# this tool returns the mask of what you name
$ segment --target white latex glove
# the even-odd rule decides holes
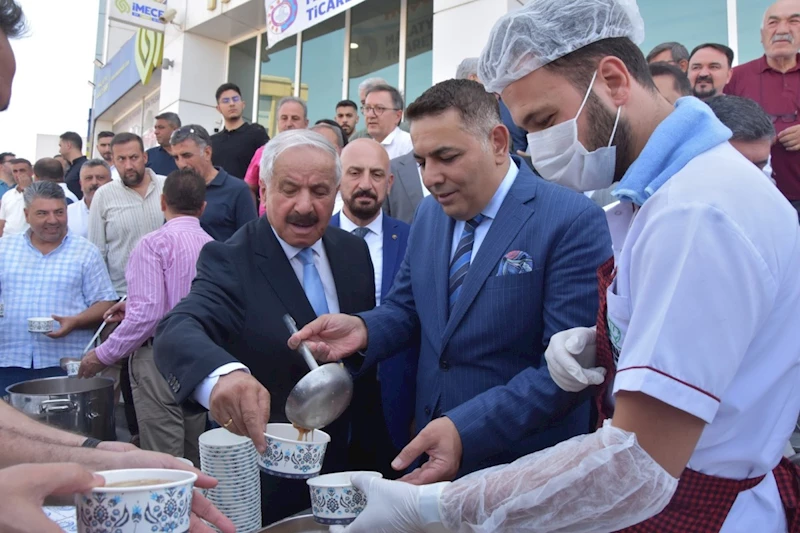
[[[596,328],[576,327],[554,334],[545,352],[545,357],[551,377],[558,386],[567,392],[578,392],[592,385],[601,385],[605,378],[606,370],[602,367],[596,367]]]
[[[442,491],[449,482],[418,486],[398,481],[390,481],[363,474],[354,474],[351,479],[353,484],[366,495],[368,504],[366,508],[353,523],[346,527],[336,526],[330,528],[330,533],[447,533],[451,531],[442,526],[439,514],[439,498]]]

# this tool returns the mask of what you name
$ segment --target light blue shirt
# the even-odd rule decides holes
[[[29,232],[0,239],[0,299],[4,304],[4,315],[0,320],[0,367],[44,368],[59,366],[61,357],[78,357],[93,335],[92,330],[76,330],[61,339],[52,339],[43,334],[28,332],[27,319],[32,317],[71,316],[79,314],[95,303],[102,301],[115,301],[117,297],[99,250],[86,239],[68,233],[56,249],[45,255],[32,245]],[[58,330],[59,324],[55,321],[53,330]]]
[[[510,163],[509,170],[490,201],[481,213],[485,218],[475,230],[473,247],[470,260],[470,264],[476,256],[483,241],[488,232],[491,225],[516,178],[519,172],[519,169],[513,160],[509,159]],[[465,226],[465,221],[456,221],[453,234],[450,258],[451,262],[457,250],[458,244]]]

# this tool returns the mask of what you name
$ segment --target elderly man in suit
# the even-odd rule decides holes
[[[326,313],[357,313],[375,307],[375,291],[369,251],[364,240],[341,229],[329,227],[336,190],[341,177],[341,165],[335,148],[320,134],[306,130],[292,130],[277,135],[265,148],[260,166],[261,192],[267,203],[267,215],[245,225],[229,241],[208,243],[201,252],[191,293],[160,322],[154,344],[156,362],[179,402],[209,408],[214,419],[230,431],[251,437],[259,452],[267,449],[264,434],[266,422],[287,422],[284,411],[289,391],[309,371],[301,356],[287,347],[288,332],[282,318],[288,312],[301,326]],[[262,476],[262,514],[264,523],[270,523],[310,507],[308,489],[304,481]],[[348,413],[325,429],[332,436],[322,469],[333,472],[347,468]]]
[[[361,349],[367,367],[411,346],[420,348],[415,413],[418,435],[399,455],[392,466],[403,470],[425,452],[429,460],[404,480],[421,484],[450,479],[489,466],[507,462],[590,430],[588,397],[562,391],[550,378],[543,356],[551,335],[577,323],[592,326],[597,316],[596,269],[613,254],[603,211],[586,197],[537,178],[518,158],[508,154],[509,132],[502,123],[496,99],[479,84],[469,80],[449,80],[432,87],[408,108],[415,156],[431,194],[419,207],[409,238],[408,251],[388,298],[375,310],[357,315],[332,314],[319,318],[290,338],[290,347],[306,339],[318,359],[339,360]]]
[[[385,215],[381,212],[381,206],[393,185],[389,156],[380,144],[370,139],[357,139],[343,149],[341,155],[343,174],[340,190],[343,201],[343,210],[332,217],[331,224],[365,239],[369,248],[374,271],[377,306],[386,299],[405,255],[410,228],[408,224]],[[360,470],[379,470],[387,477],[397,477],[389,465],[396,454],[408,444],[413,413],[418,351],[409,348],[385,361],[361,375],[356,382],[352,418],[351,467]]]

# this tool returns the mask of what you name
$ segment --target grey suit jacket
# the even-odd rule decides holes
[[[411,224],[417,207],[423,198],[422,186],[416,161],[413,152],[391,160],[391,170],[394,176],[394,183],[391,191],[384,205],[384,210],[387,215]]]

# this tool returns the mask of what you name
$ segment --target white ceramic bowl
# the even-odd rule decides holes
[[[28,319],[28,331],[34,333],[48,333],[53,331],[54,321],[51,317],[33,317]]]
[[[320,430],[315,430],[308,434],[308,441],[298,441],[298,431],[292,424],[282,423],[269,423],[265,434],[267,442],[267,450],[258,457],[258,466],[267,473],[274,476],[295,479],[306,479],[317,476],[321,470],[327,446],[330,441],[330,435]]]
[[[106,486],[93,489],[90,493],[76,495],[76,502],[79,533],[104,533],[110,531],[117,533],[133,533],[145,531],[169,531],[175,533],[183,533],[189,530],[190,516],[194,483],[198,475],[186,471],[162,469],[129,469],[97,472],[106,479]],[[108,487],[112,484],[137,480],[164,480],[159,484],[129,487]]]
[[[367,500],[365,495],[351,483],[351,475],[359,472],[344,472],[324,475],[307,480],[310,490],[310,495],[313,515],[316,522],[326,525],[348,525],[366,508]],[[382,474],[375,472],[360,472],[373,477],[382,478]]]

